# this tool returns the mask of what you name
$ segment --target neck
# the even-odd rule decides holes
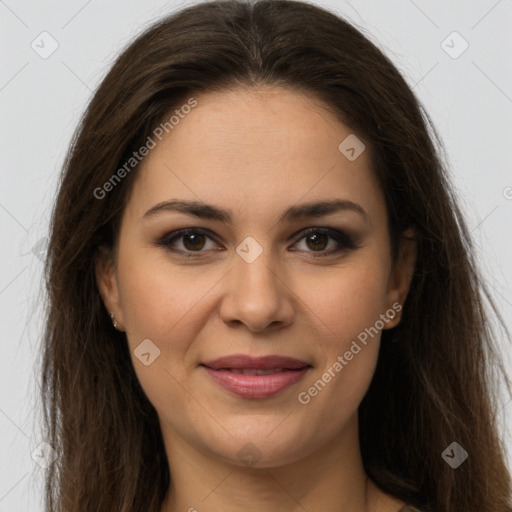
[[[329,443],[298,459],[281,464],[262,458],[256,466],[245,466],[198,449],[169,433],[164,434],[170,469],[171,483],[162,512],[196,512],[210,511],[237,512],[241,510],[248,512],[303,512],[307,510],[327,510],[349,512],[370,512],[374,510],[375,488],[364,472],[359,446],[357,414],[338,436],[331,439]]]

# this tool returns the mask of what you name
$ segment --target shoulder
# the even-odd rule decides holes
[[[420,510],[414,507],[405,505],[397,512],[421,512]]]

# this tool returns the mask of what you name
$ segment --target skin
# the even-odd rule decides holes
[[[195,95],[198,105],[144,158],[123,216],[116,254],[98,260],[97,281],[107,310],[114,312],[118,329],[125,331],[138,379],[160,418],[172,481],[162,512],[191,511],[296,512],[300,511],[397,512],[403,504],[380,491],[364,473],[358,439],[358,407],[372,379],[378,355],[380,332],[307,404],[299,403],[298,394],[309,389],[344,354],[360,333],[374,324],[395,303],[404,304],[417,256],[412,242],[402,242],[396,263],[391,260],[385,201],[371,168],[368,147],[355,161],[349,161],[337,148],[351,132],[314,97],[288,89],[261,87]],[[201,362],[236,353],[258,356],[276,354],[304,360],[313,366],[301,381],[277,395],[263,399],[243,399],[223,389],[199,366]],[[339,211],[325,216],[278,223],[278,216],[289,206],[328,199],[347,199],[363,207],[366,217],[355,211]],[[201,201],[231,211],[233,225],[167,210],[144,218],[144,213],[158,203],[174,199]],[[334,238],[312,240],[300,233],[311,227],[327,227],[354,235],[359,248],[320,256],[339,246]],[[189,259],[156,244],[165,234],[185,228],[204,228],[214,236],[177,239],[174,248],[200,256]],[[237,254],[236,247],[249,235],[262,247],[262,253],[250,264]],[[160,349],[160,356],[145,367],[133,352],[147,338]],[[236,455],[248,442],[252,444],[257,463],[249,466]],[[400,321],[399,313],[383,327],[393,328]]]

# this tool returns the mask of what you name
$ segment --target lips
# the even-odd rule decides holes
[[[310,365],[306,362],[293,358],[275,355],[271,355],[262,357],[252,357],[244,355],[233,355],[218,359],[204,362],[203,365],[216,370],[224,369],[243,370],[296,370]]]
[[[286,369],[282,368],[278,369],[253,369],[227,368],[220,371],[227,371],[231,373],[247,375],[268,375],[285,371]]]
[[[297,382],[308,372],[311,367],[309,363],[297,359],[281,356],[273,355],[256,358],[244,355],[234,355],[206,362],[201,365],[215,382],[225,389],[240,397],[247,398],[267,398],[283,391]]]

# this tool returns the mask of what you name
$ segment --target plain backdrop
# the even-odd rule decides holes
[[[2,330],[0,366],[0,512],[42,511],[42,470],[30,455],[42,440],[39,430],[38,377],[34,364],[38,361],[44,306],[40,296],[42,261],[50,211],[62,162],[73,132],[88,100],[120,50],[151,22],[190,3],[159,0],[47,0],[0,0],[1,61],[0,66],[1,163],[0,208],[0,323]],[[509,60],[512,53],[512,0],[445,0],[329,1],[323,0],[317,4],[328,6],[354,23],[388,55],[402,73],[428,111],[445,143],[453,180],[468,221],[483,272],[506,323],[512,332],[512,260],[511,256],[512,180],[510,152],[512,139],[512,73]],[[506,441],[510,462],[511,442],[512,402],[503,393],[498,420]],[[510,349],[502,339],[503,357],[510,372]]]

